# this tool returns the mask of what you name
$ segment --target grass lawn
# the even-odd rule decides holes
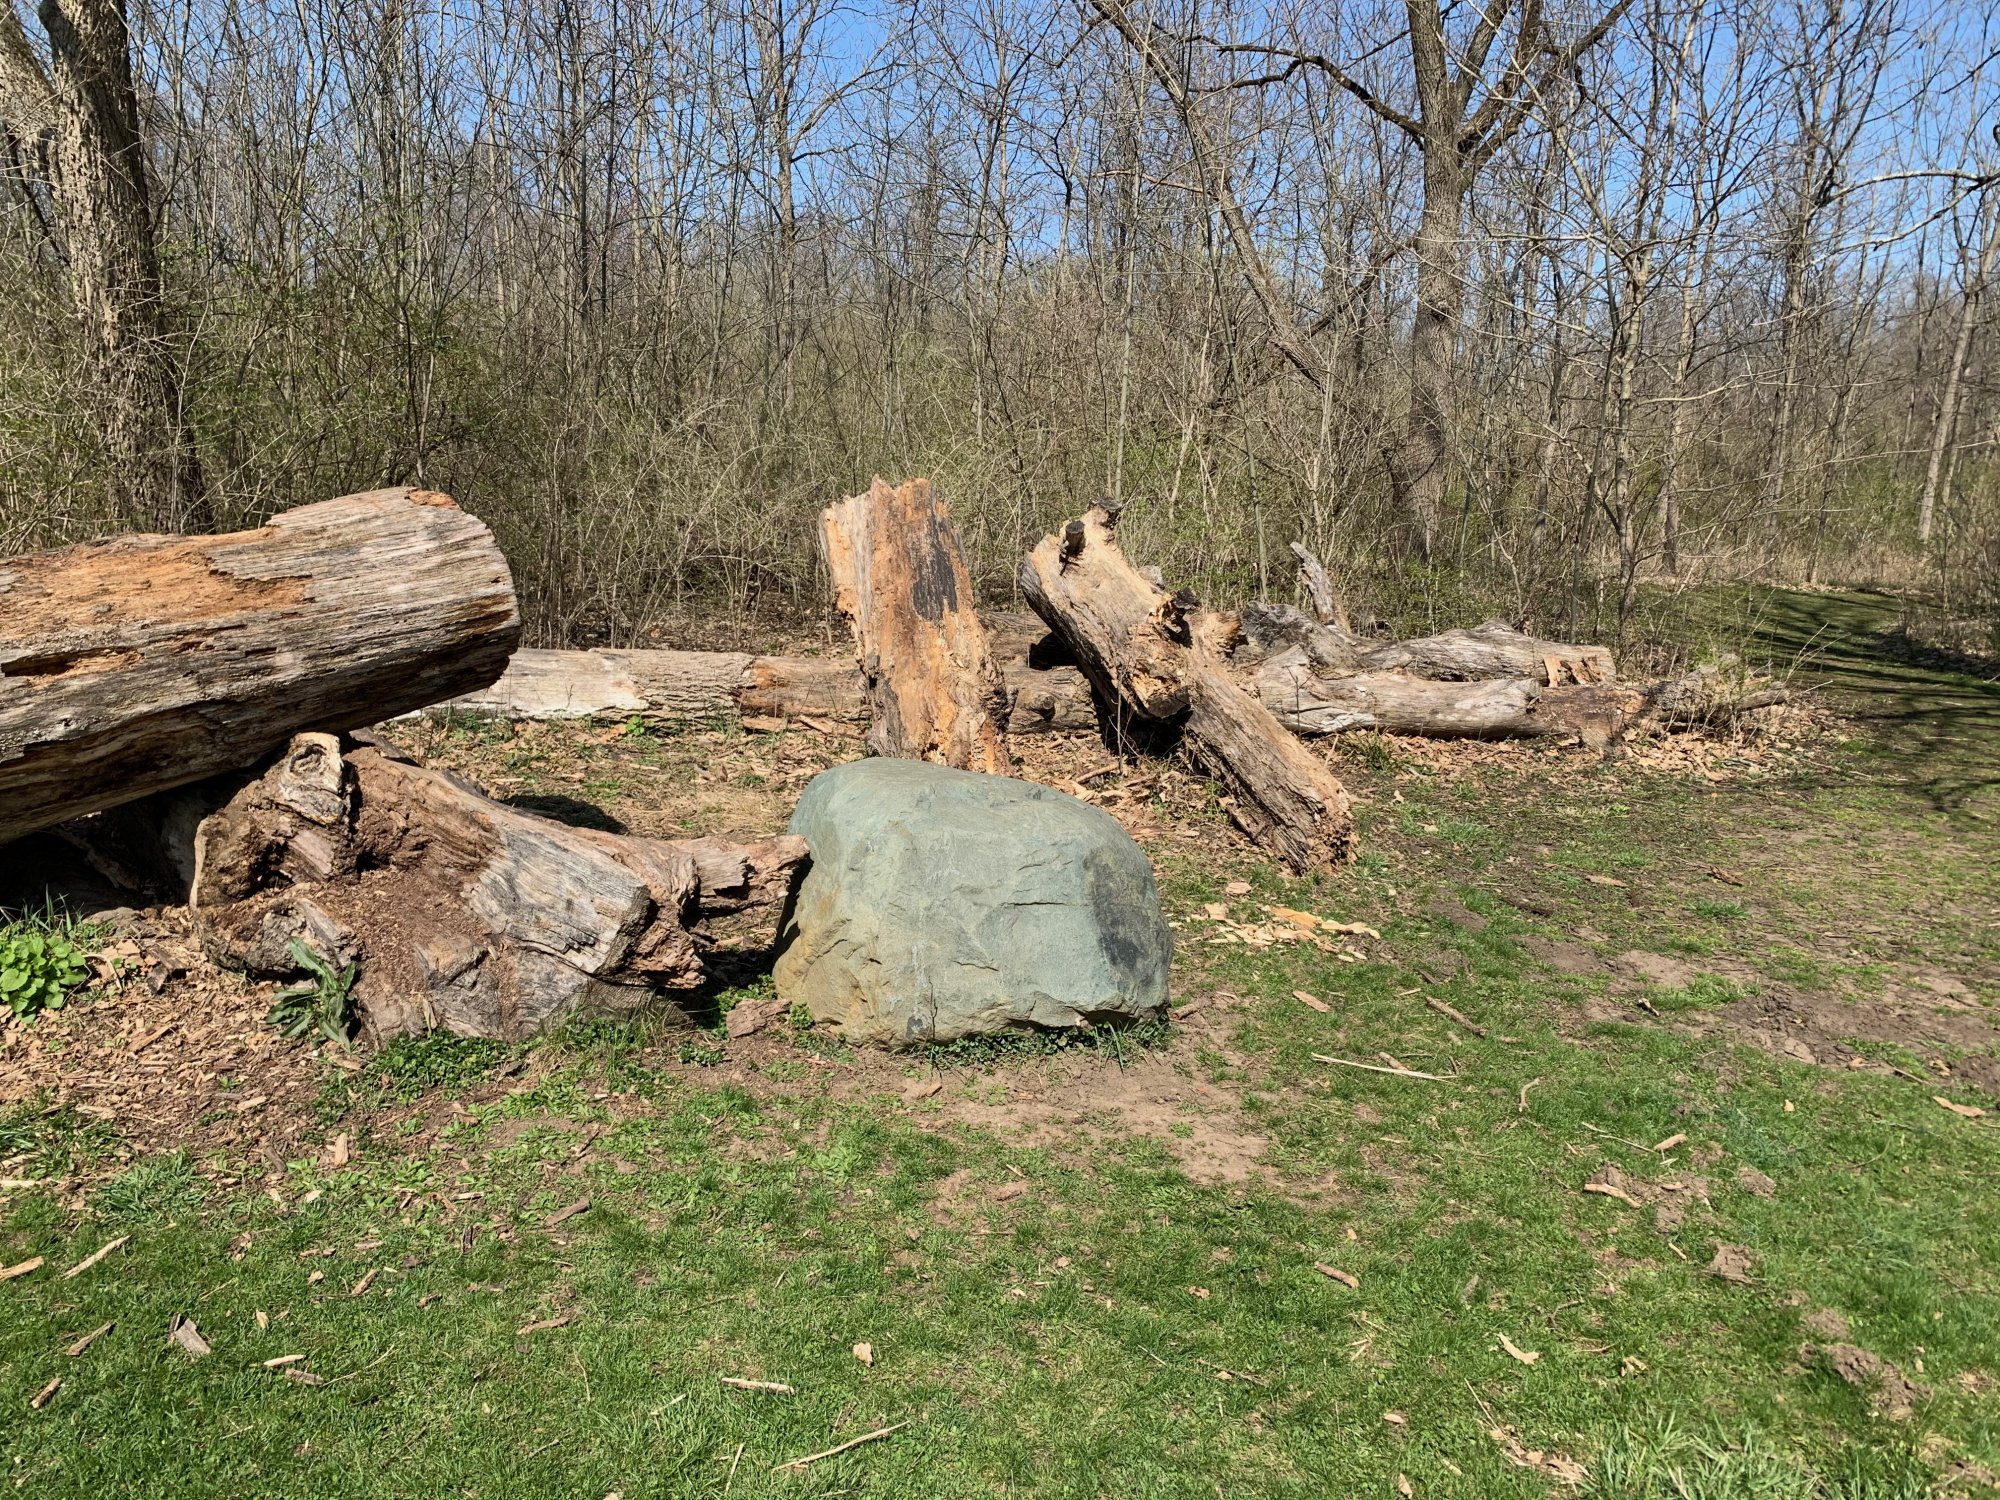
[[[883,1060],[804,1034],[726,1046],[720,1033],[592,1028],[521,1049],[437,1040],[392,1046],[357,1075],[326,1063],[317,1106],[279,1162],[247,1151],[141,1155],[108,1176],[120,1123],[42,1100],[0,1114],[0,1170],[70,1183],[0,1196],[0,1266],[46,1262],[0,1284],[0,1462],[24,1495],[621,1496],[773,1495],[1882,1497],[1993,1494],[2000,1423],[2000,685],[1890,651],[1871,600],[1779,594],[1758,613],[1768,650],[1808,657],[1861,735],[1819,773],[1712,782],[1516,752],[1445,766],[1388,743],[1351,747],[1340,768],[1363,802],[1364,859],[1340,880],[1290,882],[1222,835],[1219,812],[1176,806],[1149,843],[1180,938],[1176,999],[1200,1004],[1166,1031]],[[1375,928],[1329,950],[1256,938],[1275,904]],[[213,1352],[197,1359],[167,1339],[185,1317]],[[600,766],[590,799],[616,808],[623,782]],[[1435,1075],[1415,1078],[1316,1061],[1318,1055]],[[122,1246],[72,1279],[62,1272],[117,1238]],[[40,1025],[90,1025],[89,1000]],[[513,792],[549,792],[526,765]]]

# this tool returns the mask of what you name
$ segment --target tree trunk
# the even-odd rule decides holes
[[[1193,599],[1168,593],[1134,568],[1114,539],[1115,513],[1100,505],[1037,545],[1021,565],[1020,587],[1037,614],[1066,642],[1104,699],[1141,729],[1178,729],[1197,760],[1231,790],[1233,815],[1253,840],[1300,873],[1333,869],[1351,853],[1353,822],[1349,798],[1337,779],[1229,675],[1220,650],[1223,622],[1192,613]]]
[[[1975,261],[1968,261],[1968,271],[1961,295],[1960,315],[1933,429],[1926,472],[1919,505],[1918,540],[1927,544],[1932,537],[1939,500],[1948,490],[1950,457],[1958,418],[1962,384],[1979,311],[1996,252],[2000,247],[2000,210],[1986,229]]]
[[[214,537],[129,536],[0,562],[0,840],[256,761],[302,729],[337,730],[372,723],[487,684],[500,675],[519,636],[519,623],[509,569],[485,525],[439,494],[397,487],[285,511],[259,530]]]
[[[1458,120],[1448,117],[1439,122],[1442,133],[1426,140],[1424,151],[1424,199],[1416,242],[1417,272],[1416,304],[1410,343],[1410,405],[1402,431],[1385,454],[1392,492],[1423,560],[1431,560],[1444,507],[1448,449],[1447,414],[1452,404],[1452,368],[1463,300],[1463,249],[1459,238],[1468,176],[1455,140]],[[1433,123],[1427,110],[1426,128]]]
[[[97,423],[105,448],[105,472],[115,512],[128,523],[177,530],[209,530],[214,524],[182,405],[181,371],[167,333],[149,184],[122,0],[42,0],[38,15],[48,39],[50,69],[45,75],[14,12],[0,16],[0,110],[42,174],[55,208],[54,249],[65,268],[78,329],[96,386]]]
[[[873,754],[923,760],[990,774],[1007,774],[1011,763],[1000,724],[1005,712],[1004,690],[978,615],[969,573],[947,513],[923,478],[893,488],[878,478],[867,492],[828,506],[820,519],[826,558],[834,581],[836,606],[851,625],[873,715],[866,743]]]

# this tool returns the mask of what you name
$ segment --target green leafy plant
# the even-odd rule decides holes
[[[22,922],[0,931],[0,993],[17,1018],[30,1018],[43,1010],[60,1010],[69,995],[88,981],[91,971],[86,953],[62,933],[38,922]]]
[[[346,1047],[351,1018],[353,986],[359,970],[353,961],[337,969],[295,937],[289,944],[290,957],[311,977],[277,993],[266,1021],[289,1039],[300,1040],[317,1032],[322,1039]]]

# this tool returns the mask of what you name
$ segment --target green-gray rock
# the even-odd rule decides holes
[[[1166,1006],[1171,943],[1149,862],[1124,829],[1104,811],[1041,785],[906,760],[881,758],[843,764],[812,779],[788,826],[811,846],[811,864],[782,925],[775,977],[779,995],[854,1037],[899,1046],[1028,1026],[1060,1027],[1153,1015]]]

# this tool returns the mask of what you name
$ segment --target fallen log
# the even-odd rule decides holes
[[[205,537],[127,536],[0,562],[0,841],[254,762],[303,729],[336,730],[364,725],[481,687],[500,676],[518,639],[519,621],[509,569],[486,526],[435,492],[397,487],[299,507],[252,531]]]
[[[194,881],[187,895],[207,952],[218,963],[268,977],[297,972],[296,939],[335,967],[357,963],[354,999],[363,1033],[373,1040],[432,1029],[521,1040],[578,1013],[627,1014],[649,1006],[659,992],[690,992],[705,984],[714,953],[768,944],[806,855],[804,841],[787,835],[741,846],[717,839],[662,840],[571,827],[492,800],[470,782],[424,767],[380,742],[344,749],[332,735],[301,735],[263,774],[225,795],[195,829]]]
[[[1572,734],[1601,749],[1648,707],[1645,690],[1618,684],[1550,686],[1526,677],[1435,681],[1396,671],[1369,671],[1327,676],[1316,671],[1303,648],[1290,646],[1256,666],[1256,682],[1260,700],[1290,731],[1308,737],[1369,730],[1412,736],[1497,738]]]
[[[526,649],[516,652],[505,673],[488,686],[423,710],[434,717],[462,712],[520,719],[635,717],[664,724],[727,723],[770,717],[813,717],[858,724],[868,718],[868,702],[861,674],[850,660],[647,649],[578,651]],[[1089,685],[1075,666],[1036,667],[1023,644],[1013,650],[995,630],[1009,734],[1093,730],[1098,721]]]
[[[1247,604],[1239,615],[1245,643],[1234,655],[1239,664],[1294,647],[1301,649],[1315,670],[1327,675],[1400,670],[1432,680],[1469,681],[1525,677],[1556,687],[1565,679],[1579,685],[1616,681],[1615,660],[1607,648],[1541,640],[1513,629],[1502,620],[1492,618],[1470,629],[1393,642],[1372,642],[1355,637],[1343,628],[1316,621],[1289,605]]]
[[[1234,623],[1198,612],[1191,596],[1171,593],[1134,567],[1115,540],[1116,509],[1100,503],[1034,548],[1020,567],[1021,590],[1038,616],[1065,641],[1104,699],[1144,732],[1177,731],[1200,764],[1230,791],[1233,817],[1251,838],[1300,873],[1336,868],[1351,853],[1353,818],[1349,799],[1337,778],[1228,673],[1224,649]]]
[[[834,585],[836,609],[850,624],[872,713],[866,743],[872,754],[932,762],[989,774],[1007,774],[1011,763],[1000,724],[1006,713],[1004,691],[977,610],[970,575],[946,510],[923,478],[893,487],[877,477],[868,490],[827,507],[820,518],[824,553]]]

